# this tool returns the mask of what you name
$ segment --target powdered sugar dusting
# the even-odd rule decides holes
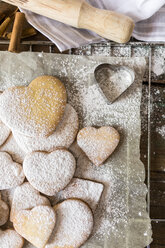
[[[57,204],[60,201],[71,198],[77,198],[82,200],[88,204],[93,211],[94,212],[100,200],[103,190],[104,187],[103,184],[96,182],[93,181],[76,178],[73,178],[69,184],[66,188],[55,195],[54,198],[53,205]]]
[[[14,221],[14,227],[18,233],[29,241],[37,247],[45,247],[46,244],[52,232],[55,225],[56,219],[55,214],[53,208],[52,208],[48,206],[38,206],[30,210],[21,210],[17,215]]]
[[[110,103],[117,99],[133,82],[134,80],[134,73],[130,68],[122,66],[118,66],[106,65],[103,64],[103,65],[98,66],[95,71],[95,77],[104,95]]]
[[[0,152],[0,186],[0,190],[9,189],[14,187],[23,183],[25,177],[23,171],[22,167],[20,164],[13,162],[12,158],[11,157],[8,153],[4,152]]]
[[[156,129],[157,133],[159,133],[162,137],[163,138],[165,139],[165,125],[161,127],[157,127]]]
[[[112,126],[116,128],[121,135],[121,141],[116,151],[106,162],[102,167],[93,167],[85,155],[80,153],[79,149],[73,150],[76,146],[75,143],[71,149],[78,158],[78,166],[75,176],[91,180],[95,180],[103,183],[105,187],[100,203],[95,212],[95,223],[93,232],[90,238],[84,245],[84,247],[106,247],[110,244],[112,247],[131,248],[138,245],[144,247],[150,243],[151,239],[151,231],[150,220],[146,211],[146,188],[144,184],[144,168],[140,160],[139,142],[140,134],[140,110],[141,88],[141,82],[145,66],[145,59],[141,57],[139,58],[123,58],[99,56],[72,56],[56,54],[43,54],[39,57],[37,53],[22,53],[17,55],[9,53],[0,53],[0,59],[4,58],[7,63],[3,64],[3,68],[1,76],[1,90],[22,82],[25,85],[38,75],[48,74],[56,76],[64,82],[67,90],[68,97],[68,101],[76,110],[79,116],[80,124],[80,128],[87,126]],[[127,91],[112,105],[108,105],[100,93],[98,86],[95,81],[94,76],[94,70],[100,63],[105,63],[130,66],[136,73],[135,81]],[[12,73],[7,73],[12,68]],[[24,74],[19,74],[21,70]],[[141,211],[141,216],[138,215]]]
[[[44,80],[40,83],[40,87],[35,85],[27,87],[14,87],[7,90],[2,93],[0,97],[0,116],[3,122],[9,127],[29,136],[45,136],[49,134],[54,131],[62,116],[63,115],[66,101],[66,96],[65,91],[62,82],[57,91],[57,85],[54,86],[52,82],[54,80],[50,79],[48,80]],[[50,85],[47,86],[47,84],[50,80]]]
[[[117,146],[119,142],[120,137],[118,132],[114,128],[106,126],[98,129],[91,127],[86,127],[80,130],[77,137],[77,143],[86,154],[90,160],[95,164],[93,165],[100,165],[110,156]]]
[[[41,205],[50,205],[49,200],[45,197],[40,195],[40,193],[35,189],[27,182],[25,182],[25,183],[15,189],[12,204],[10,216],[10,220],[13,221],[15,215],[21,210],[31,209],[34,207]]]
[[[3,145],[3,144],[7,139],[10,134],[11,130],[1,121],[0,122],[0,146]]]
[[[23,246],[24,241],[22,237],[15,231],[13,230],[8,229],[4,231],[0,230],[0,242],[1,248],[22,248]]]
[[[13,131],[13,134],[17,142],[20,146],[25,152],[30,152],[39,150],[40,151],[49,151],[54,149],[55,148],[60,147],[64,147],[68,148],[73,142],[76,136],[78,129],[79,123],[77,114],[73,107],[69,104],[67,104],[65,110],[64,115],[61,121],[58,125],[55,131],[50,136],[46,137],[32,137],[26,136],[15,131]]]
[[[87,205],[81,201],[72,199],[74,200],[68,200],[64,201],[55,207],[56,217],[57,215],[57,220],[56,225],[50,238],[45,248],[64,247],[72,247],[77,248],[79,247],[86,241],[90,234],[92,230],[93,226],[93,216],[91,211]]]
[[[25,156],[26,154],[17,143],[14,137],[13,138],[13,134],[10,134],[10,135],[6,141],[3,145],[3,146],[0,147],[0,151],[2,152],[6,152],[10,154],[11,155],[13,160],[18,163],[21,163],[22,165]]]
[[[24,172],[27,178],[31,185],[39,191],[47,195],[53,195],[64,188],[70,181],[72,178],[74,174],[76,166],[76,162],[74,157],[73,156],[69,151],[60,149],[61,150],[56,150],[50,153],[39,152],[35,152],[28,154],[25,158],[23,165]]]

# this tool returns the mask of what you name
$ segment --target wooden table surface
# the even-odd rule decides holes
[[[150,215],[151,219],[153,219],[152,223],[153,233],[153,237],[154,241],[151,245],[152,248],[160,248],[165,247],[165,89],[165,85],[152,84],[151,89],[151,100],[152,98],[151,107],[151,168],[150,173],[151,171],[150,186]],[[141,111],[142,128],[141,143],[141,159],[145,165],[146,171],[147,173],[147,150],[148,146],[147,139],[147,123],[148,125],[147,118],[148,118],[147,113],[147,107],[146,100],[148,92],[148,88],[146,84],[143,84],[143,89]],[[159,130],[164,130],[160,135]],[[164,126],[164,129],[161,128]]]
[[[150,215],[151,219],[153,219],[152,223],[153,233],[153,242],[150,247],[153,248],[160,248],[165,247],[165,84],[156,84],[152,83],[151,88],[151,158],[151,165],[150,172],[151,176],[150,181]],[[143,89],[141,109],[142,130],[141,141],[141,159],[145,166],[147,175],[147,169],[148,153],[147,155],[148,147],[148,121],[147,106],[148,86],[146,81],[143,85]],[[41,51],[48,52],[50,51],[50,47],[44,45],[44,46],[33,45],[33,51]],[[39,33],[32,38],[26,39],[26,41],[30,40],[41,41],[48,41],[48,39]],[[20,50],[26,51],[30,50],[28,45],[22,45]],[[0,50],[7,50],[8,45],[0,44]],[[59,52],[56,46],[52,46],[52,52]],[[69,53],[66,50],[65,53]],[[162,133],[160,131],[162,127]]]

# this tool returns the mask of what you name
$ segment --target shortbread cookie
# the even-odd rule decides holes
[[[28,136],[47,136],[51,134],[55,129],[62,117],[64,113],[66,102],[66,91],[64,86],[61,81],[54,77],[50,76],[42,76],[33,80],[28,87],[21,86],[15,87],[10,88],[4,91],[0,96],[0,117],[3,122],[10,128]]]
[[[100,165],[110,156],[117,146],[119,142],[120,138],[118,131],[112,127],[108,126],[107,126],[102,127],[97,129],[93,127],[86,127],[80,130],[77,137],[77,142],[80,147],[85,153],[90,160],[96,165]]]
[[[7,139],[11,132],[11,131],[0,119],[0,146],[3,145],[3,144]],[[2,93],[3,92],[0,92],[0,96]]]
[[[0,152],[0,190],[2,190],[12,188],[19,185],[23,183],[25,176],[23,172],[22,166],[20,164],[13,162],[12,158],[11,157],[8,153],[4,152]]]
[[[78,131],[79,124],[77,112],[75,110],[70,104],[67,104],[65,110],[64,115],[62,119],[58,125],[56,129],[50,136],[46,137],[31,137],[23,135],[13,130],[13,134],[16,140],[19,145],[25,152],[40,151],[50,151],[58,147],[62,147],[69,148],[75,139],[76,135]]]
[[[17,143],[15,140],[15,137],[14,139],[13,134],[10,134],[10,135],[6,141],[3,145],[3,146],[0,147],[0,151],[5,152],[6,152],[11,155],[12,159],[16,162],[22,164],[25,156],[26,154]]]
[[[100,183],[88,180],[76,178],[73,178],[66,188],[63,190],[57,193],[54,198],[54,204],[56,204],[61,201],[71,198],[76,198],[82,200],[88,204],[92,210],[94,212],[98,204],[102,194],[104,186]]]
[[[4,225],[7,221],[9,216],[9,208],[7,204],[1,199],[1,194],[0,197],[0,226]]]
[[[40,195],[40,193],[35,189],[27,182],[24,183],[16,188],[14,194],[10,215],[10,220],[12,221],[14,220],[14,216],[21,210],[28,210],[40,205],[50,206],[50,204],[49,200],[45,197]]]
[[[14,195],[15,188],[16,187],[4,190],[1,191],[1,199],[7,203],[10,208],[11,208],[12,203]]]
[[[69,183],[73,176],[75,172],[76,164],[75,158],[73,156],[69,151],[62,149],[58,149],[54,151],[49,153],[43,152],[34,152],[27,155],[24,160],[23,165],[24,172],[27,178],[31,185],[39,191],[47,195],[53,195],[64,188]]]
[[[66,200],[59,204],[54,207],[56,214],[56,225],[48,242],[45,248],[65,248],[63,247],[70,248],[77,248],[79,247],[87,240],[91,233],[93,228],[93,215],[91,209],[82,201],[74,199],[68,199],[70,200]]]
[[[22,248],[24,243],[24,239],[14,230],[8,229],[4,231],[0,230],[0,247],[3,248]]]
[[[15,229],[20,235],[26,239],[36,247],[39,248],[44,248],[54,228],[56,220],[55,213],[53,208],[49,206],[39,206],[35,207],[31,210],[23,210],[19,211],[15,217],[13,224]]]
[[[11,131],[0,119],[0,146],[2,146],[9,136],[11,132]]]

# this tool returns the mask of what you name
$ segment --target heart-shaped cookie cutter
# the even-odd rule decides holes
[[[127,66],[118,65],[114,65],[106,63],[104,63],[97,66],[94,71],[94,76],[97,83],[99,87],[100,92],[108,104],[112,104],[115,101],[131,86],[134,81],[135,77],[135,74],[133,70]]]

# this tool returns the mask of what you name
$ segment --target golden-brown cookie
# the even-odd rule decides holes
[[[6,90],[0,95],[0,117],[5,124],[9,127],[23,134],[30,136],[48,136],[53,132],[60,121],[64,113],[66,102],[66,91],[64,86],[60,80],[54,77],[50,76],[42,76],[33,80],[28,87],[13,87]]]
[[[93,127],[86,127],[80,130],[77,136],[77,142],[80,147],[85,153],[90,160],[96,165],[100,165],[110,156],[117,146],[119,142],[120,138],[118,131],[112,127],[108,126],[104,126],[97,129]]]
[[[38,206],[30,210],[23,210],[19,211],[15,217],[13,224],[15,229],[20,235],[26,239],[36,247],[39,248],[44,248],[52,232],[55,225],[56,220],[55,213],[52,207],[48,206]]]
[[[78,248],[87,240],[91,233],[93,228],[93,215],[91,210],[88,206],[87,204],[80,200],[74,199],[68,199],[54,206],[55,211],[56,215],[56,225],[48,242],[45,248],[65,248],[63,247],[70,248]]]
[[[69,148],[75,139],[76,135],[78,131],[79,124],[77,112],[75,110],[70,104],[67,104],[65,108],[64,116],[58,125],[56,129],[50,136],[46,137],[34,137],[26,136],[17,132],[13,130],[12,131],[17,143],[25,152],[40,151],[50,151],[58,147],[62,147]]]

